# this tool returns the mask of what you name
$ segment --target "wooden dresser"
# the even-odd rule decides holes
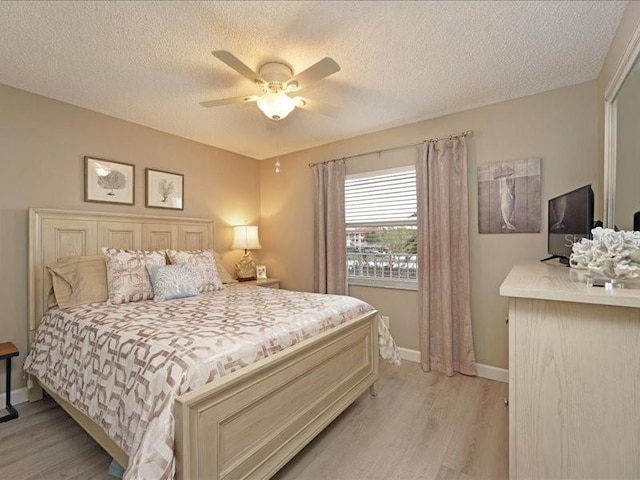
[[[509,470],[511,479],[640,479],[640,291],[637,287],[611,291],[598,287],[586,287],[584,273],[567,267],[536,262],[514,266],[500,288],[500,295],[510,297],[509,312]]]

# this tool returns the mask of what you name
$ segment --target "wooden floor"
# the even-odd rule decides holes
[[[503,405],[508,389],[506,384],[483,379],[458,376],[451,378],[436,373],[424,374],[416,363],[406,362],[399,368],[381,364],[381,374],[378,397],[362,396],[273,478],[279,480],[394,480],[506,479],[508,475],[508,411]],[[113,479],[106,472],[111,459],[69,416],[49,398],[37,403],[17,405],[20,418],[0,425],[0,480]]]

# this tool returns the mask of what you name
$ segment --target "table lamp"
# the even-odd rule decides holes
[[[236,265],[238,281],[248,281],[256,279],[255,272],[255,263],[249,251],[252,250],[261,249],[261,246],[258,235],[258,226],[233,226],[233,242],[230,249],[244,249],[244,255]]]

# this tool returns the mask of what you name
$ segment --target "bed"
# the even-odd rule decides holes
[[[292,334],[296,341],[285,340],[286,348],[275,348],[267,355],[251,353],[255,359],[239,362],[240,368],[230,368],[221,375],[202,375],[168,400],[173,432],[172,443],[162,455],[175,461],[171,467],[162,466],[136,471],[136,478],[170,478],[174,471],[177,479],[220,479],[269,478],[361,394],[369,388],[372,394],[376,393],[380,327],[376,310],[352,302],[348,314],[328,309],[322,328],[312,333]],[[66,312],[54,309],[45,313],[51,282],[45,266],[62,257],[97,254],[102,247],[151,250],[175,249],[194,250],[213,248],[213,222],[209,220],[158,216],[128,215],[41,209],[31,209],[29,237],[29,342],[33,344],[40,322],[44,319],[40,335],[54,324],[108,318],[108,306],[92,305]],[[50,372],[31,368],[30,400],[41,398],[43,388],[92,436],[122,465],[128,467],[130,458],[122,446],[128,444],[99,422],[86,403],[70,400],[74,395],[56,385]],[[251,303],[250,298],[265,297],[276,303],[298,303],[301,321],[305,318],[304,303],[314,310],[322,310],[322,296],[310,294],[295,301],[294,293],[256,287],[234,286],[215,298],[229,297],[229,304]],[[213,302],[212,298],[205,296],[182,303],[180,311],[201,311],[200,302]],[[117,331],[124,331],[122,319],[115,318],[113,328]],[[278,313],[274,306],[270,315],[277,317]]]

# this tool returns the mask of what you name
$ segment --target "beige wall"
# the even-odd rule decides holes
[[[27,207],[41,207],[213,218],[216,222],[215,246],[222,252],[227,251],[232,239],[228,225],[259,221],[259,166],[256,160],[29,93],[0,85],[0,253],[3,270],[0,292],[0,342],[11,341],[20,348],[21,355],[13,368],[13,389],[24,385],[21,368],[26,350],[27,326]],[[118,206],[84,202],[83,155],[90,155],[135,164],[135,206]],[[183,212],[144,208],[144,167],[149,167],[185,174],[185,208]],[[239,252],[225,254],[225,264],[232,265]],[[4,367],[0,367],[0,392],[4,391]]]
[[[625,82],[618,96],[617,105],[617,134],[615,216],[615,224],[618,228],[626,230],[633,230],[633,216],[635,212],[640,211],[640,135],[638,135],[638,127],[640,123],[640,71],[634,71]]]
[[[273,159],[261,162],[261,239],[265,248],[263,258],[271,275],[281,278],[283,287],[310,291],[313,287],[313,227],[313,183],[308,163],[332,159],[421,141],[425,139],[472,129],[475,133],[469,142],[469,156],[472,305],[473,327],[477,359],[480,363],[507,368],[507,329],[504,321],[507,311],[507,300],[498,295],[499,285],[515,262],[540,259],[546,255],[546,202],[549,198],[588,183],[598,183],[597,105],[597,85],[594,81],[586,83],[362,136],[281,157],[282,173],[274,174]],[[477,198],[476,165],[532,156],[542,157],[542,191],[543,231],[538,234],[492,235],[479,235],[477,224]],[[391,319],[391,331],[401,347],[418,349],[417,293],[376,288],[356,287],[351,292],[368,301]],[[385,168],[372,160],[371,169]],[[597,199],[601,192],[595,185]]]

